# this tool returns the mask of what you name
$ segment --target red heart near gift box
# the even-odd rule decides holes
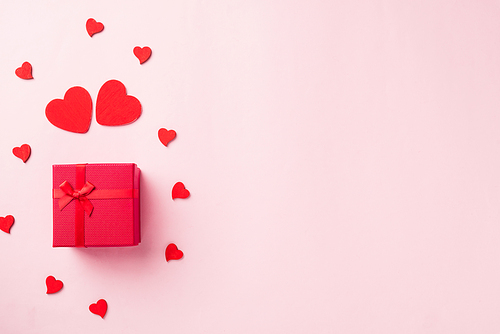
[[[76,86],[69,89],[66,92],[63,99],[54,99],[47,104],[45,111],[46,116],[50,123],[59,128],[68,131],[78,133],[86,133],[90,126],[92,115],[92,100],[89,93],[84,88]]]
[[[102,319],[106,315],[108,306],[106,300],[102,299],[101,299],[94,303],[89,306],[89,308],[90,312],[94,314],[99,315]]]
[[[32,72],[32,65],[28,62],[24,62],[21,67],[17,68],[15,71],[15,73],[19,78],[24,79],[26,80],[33,79]]]
[[[171,260],[178,260],[182,258],[183,258],[184,253],[180,250],[178,248],[175,244],[172,243],[168,245],[165,251],[165,257],[167,262]]]
[[[172,191],[172,199],[174,199],[179,198],[184,199],[190,196],[190,194],[189,190],[187,190],[182,182],[178,182],[173,186]]]
[[[139,59],[140,63],[141,64],[142,64],[147,61],[150,57],[152,53],[152,50],[148,47],[147,46],[142,48],[138,46],[133,49],[133,51],[134,55]]]
[[[46,293],[48,294],[52,294],[57,292],[61,290],[63,287],[63,282],[59,280],[56,280],[55,277],[51,276],[48,276],[46,279],[46,285],[47,289]]]
[[[12,149],[13,154],[24,162],[26,162],[29,158],[31,154],[31,149],[30,145],[26,144],[24,144],[19,147],[16,147]]]
[[[12,226],[14,223],[14,218],[12,215],[8,215],[4,217],[0,217],[0,230],[1,230],[6,233],[10,233],[10,230]]]
[[[93,37],[93,35],[102,31],[103,31],[104,27],[104,26],[101,22],[97,22],[95,19],[91,18],[89,18],[86,23],[86,29],[90,37]]]
[[[162,129],[159,129],[158,134],[159,139],[164,146],[167,146],[176,136],[176,131],[172,130],[168,130],[164,128],[160,128]]]
[[[133,122],[138,119],[141,114],[142,110],[141,104],[137,98],[126,94],[126,88],[119,80],[108,80],[100,89],[97,97],[96,106],[96,119],[99,124],[109,126],[125,125]]]

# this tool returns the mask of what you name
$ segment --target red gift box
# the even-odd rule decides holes
[[[134,163],[119,163],[115,164],[85,164],[53,165],[53,247],[106,247],[133,246],[140,244],[140,199],[139,195],[140,183],[140,170]]]

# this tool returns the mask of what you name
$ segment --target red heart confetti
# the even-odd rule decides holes
[[[17,68],[15,71],[15,73],[19,78],[24,79],[26,80],[33,79],[32,72],[32,65],[28,62],[24,62],[21,67]]]
[[[24,144],[19,147],[14,147],[12,151],[15,156],[19,158],[25,163],[29,158],[31,153],[31,149],[30,145],[26,144]]]
[[[173,140],[176,136],[176,132],[173,130],[168,130],[164,128],[160,128],[158,132],[158,135],[159,139],[163,145],[167,146],[169,142]]]
[[[90,94],[84,88],[76,86],[69,89],[65,94],[63,99],[55,99],[47,104],[45,112],[46,116],[50,123],[59,128],[70,132],[81,133],[86,133],[90,126],[92,115],[92,100]]]
[[[172,243],[168,245],[165,251],[165,255],[167,263],[170,260],[178,260],[182,258],[183,256],[183,252],[177,248],[177,246],[173,243]]]
[[[14,223],[14,218],[12,215],[8,215],[5,217],[0,217],[0,230],[1,230],[6,233],[10,234],[10,230],[12,226]]]
[[[136,46],[133,50],[134,55],[139,59],[140,63],[141,64],[142,64],[148,60],[150,58],[152,51],[149,47],[146,46],[142,48],[138,46]]]
[[[100,22],[98,22],[94,19],[93,18],[89,18],[86,23],[86,29],[90,37],[91,37],[95,34],[100,32],[104,29],[104,25]]]
[[[187,190],[182,182],[178,182],[173,186],[172,191],[172,199],[179,198],[186,198],[190,196],[190,194],[189,190]]]
[[[96,119],[98,123],[102,125],[113,126],[123,125],[131,123],[138,119],[141,114],[141,104],[137,98],[126,94],[126,88],[119,80],[108,80],[100,89],[97,97],[96,106]]]
[[[94,303],[89,306],[89,309],[91,313],[101,316],[103,319],[107,311],[107,302],[103,299],[101,299],[96,302],[98,303]]]
[[[46,293],[48,294],[52,294],[57,292],[61,290],[63,287],[63,282],[59,280],[57,280],[52,276],[48,276],[46,279],[46,283],[47,289]]]

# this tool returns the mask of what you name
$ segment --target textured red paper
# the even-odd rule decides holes
[[[190,192],[187,190],[182,182],[178,182],[173,186],[172,191],[172,199],[179,198],[186,198],[190,196]]]
[[[85,247],[103,247],[132,246],[140,243],[140,209],[139,204],[140,170],[135,164],[129,163],[125,164],[86,164],[85,171],[85,182],[91,182],[95,187],[95,191],[129,189],[133,189],[137,196],[128,198],[93,199],[91,193],[88,197],[93,206],[93,211],[90,217],[84,212],[84,241]],[[78,201],[74,200],[61,210],[58,205],[59,199],[53,198],[53,247],[76,247],[75,211],[80,204]],[[78,165],[53,165],[53,190],[59,190],[59,186],[66,180],[75,188],[77,175],[76,170]]]
[[[29,159],[31,152],[31,148],[28,144],[24,144],[19,147],[15,147],[12,151],[15,156],[21,159],[24,163]]]
[[[141,64],[142,64],[148,60],[150,58],[152,51],[149,47],[146,46],[142,48],[138,46],[136,46],[133,50],[134,55],[139,59],[140,63]]]
[[[57,292],[61,290],[63,287],[63,282],[59,280],[57,280],[52,276],[48,276],[46,279],[46,283],[47,289],[46,293],[48,294],[52,294]]]
[[[96,302],[98,303],[94,303],[89,306],[89,309],[91,313],[101,316],[103,319],[107,311],[107,304],[106,300],[102,299],[101,299]]]
[[[173,130],[168,130],[164,128],[160,128],[158,132],[158,135],[159,139],[163,145],[167,146],[169,142],[173,140],[176,136],[176,132]]]
[[[10,235],[10,230],[12,226],[14,223],[14,218],[12,215],[8,215],[5,217],[0,217],[0,230],[4,231],[5,233],[9,233]]]
[[[167,246],[165,253],[166,260],[167,262],[171,260],[178,260],[182,258],[183,256],[183,252],[177,248],[177,246],[173,243],[172,243]]]
[[[28,62],[24,62],[21,67],[17,68],[15,71],[15,73],[19,78],[24,79],[26,80],[33,79],[32,72],[32,65]]]
[[[96,119],[99,124],[109,126],[115,126],[128,124],[134,122],[141,114],[142,107],[138,99],[132,96],[126,94],[126,88],[119,80],[108,80],[100,89],[97,97],[96,106]]]
[[[64,130],[77,133],[86,133],[90,126],[92,114],[92,100],[89,93],[83,88],[77,86],[69,89],[65,94],[64,99],[55,99],[48,103],[45,111],[47,119],[55,126]]]
[[[94,19],[93,18],[89,18],[86,23],[86,29],[90,37],[91,37],[95,34],[100,32],[104,29],[104,25],[100,22],[98,22]]]

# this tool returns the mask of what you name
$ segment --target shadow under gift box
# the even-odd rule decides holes
[[[140,240],[140,170],[134,163],[117,163],[115,164],[75,164],[53,165],[53,247],[117,247],[138,245]]]

